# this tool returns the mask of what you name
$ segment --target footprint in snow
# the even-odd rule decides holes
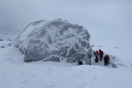
[[[28,83],[28,80],[26,80],[20,83],[18,84],[23,84]]]
[[[6,59],[4,60],[14,60],[10,58]]]
[[[44,75],[50,75],[51,73],[52,72],[48,72],[44,73]]]
[[[46,86],[45,88],[55,88],[56,84],[51,84],[53,85]]]
[[[93,82],[97,79],[95,78],[94,78],[90,81]]]
[[[89,84],[87,83],[83,83],[81,88],[83,88],[87,86]]]
[[[120,63],[119,65],[123,67],[128,67]]]
[[[51,74],[52,73],[52,69],[50,68],[46,70],[48,71],[44,74]]]
[[[75,76],[78,77],[82,75],[82,73],[80,73]]]
[[[52,69],[50,68],[48,69],[46,70],[48,71],[52,71]]]
[[[39,69],[35,69],[33,70],[37,70]]]
[[[37,75],[35,74],[33,75],[29,76],[31,77],[35,77]]]
[[[8,59],[4,59],[12,62],[15,62],[13,59],[9,58]]]
[[[93,82],[99,77],[96,75],[95,74],[94,78],[92,78],[91,82]]]
[[[26,73],[22,73],[22,74],[19,75],[21,76],[25,74]]]
[[[16,66],[20,66],[22,65],[18,65]]]
[[[90,71],[94,70],[92,69],[94,68],[90,69],[88,70]]]

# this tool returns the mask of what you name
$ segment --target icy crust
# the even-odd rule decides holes
[[[27,28],[25,28],[23,32],[18,38],[15,42],[14,45],[16,47],[21,51],[24,56],[25,61],[36,61],[44,59],[42,60],[46,61],[54,61],[61,62],[59,61],[75,62],[79,60],[79,59],[83,59],[83,54],[85,53],[90,54],[91,52],[91,48],[89,42],[90,36],[87,30],[82,27],[82,26],[75,24],[76,25],[66,22],[68,21],[63,21],[59,19],[51,21],[40,20],[42,21],[40,21],[34,22],[28,25]]]

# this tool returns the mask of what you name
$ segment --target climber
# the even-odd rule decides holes
[[[99,53],[98,55],[98,49],[96,52],[97,60],[98,58]]]
[[[94,51],[94,55],[96,58],[96,51]]]
[[[95,59],[95,63],[98,63],[98,59],[96,55]]]
[[[83,65],[82,61],[80,61],[79,60],[78,65]]]
[[[95,61],[95,63],[98,63],[98,50],[96,51],[94,51]]]
[[[110,59],[108,55],[107,54],[104,58],[104,66],[108,66],[109,62]]]
[[[102,61],[103,55],[104,54],[102,50],[100,48],[99,50],[99,57],[100,61]]]

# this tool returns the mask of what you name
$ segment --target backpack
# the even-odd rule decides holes
[[[96,57],[96,52],[94,50],[94,54]]]

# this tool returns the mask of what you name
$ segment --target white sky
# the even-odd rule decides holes
[[[76,23],[81,25],[88,30],[91,35],[91,43],[111,46],[116,46],[127,47],[132,45],[132,19],[132,1],[130,0],[0,0],[0,7],[1,13],[5,13],[5,18],[10,18],[11,15],[13,19],[11,19],[7,19],[12,21],[13,20],[14,24],[16,23],[21,26],[20,30],[21,29],[25,27],[31,22],[43,19],[49,20],[53,20],[59,18],[66,20],[71,23]],[[5,11],[5,9],[6,10],[6,14]]]

